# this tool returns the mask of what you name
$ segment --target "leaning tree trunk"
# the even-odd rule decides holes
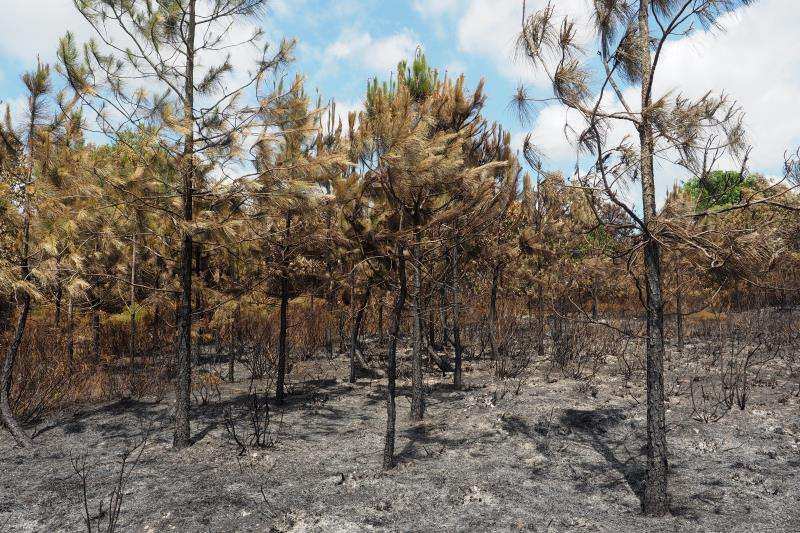
[[[460,294],[459,271],[459,261],[458,246],[454,239],[451,251],[451,271],[452,281],[451,285],[452,297],[452,330],[453,344],[455,353],[454,370],[454,387],[458,389],[462,388],[462,366],[463,350],[460,335]]]
[[[173,448],[178,449],[186,448],[191,444],[190,421],[192,344],[191,339],[192,315],[192,271],[193,243],[191,229],[187,226],[183,231],[179,271],[181,286],[181,295],[178,320],[177,368],[175,422]],[[184,137],[184,144],[182,158],[183,213],[184,223],[188,226],[193,219],[193,193],[195,166],[194,159],[195,146],[193,113],[194,105],[194,62],[196,18],[196,0],[188,0],[188,20],[186,40],[186,47],[184,119],[186,123],[187,132]]]
[[[649,17],[650,0],[641,0],[638,13],[639,31],[639,51],[641,55],[642,75],[642,117],[639,126],[639,133],[641,152],[641,177],[645,236],[644,258],[646,289],[646,309],[647,331],[646,353],[647,395],[647,468],[643,504],[644,514],[652,516],[662,516],[668,512],[667,480],[668,472],[668,461],[666,440],[663,374],[664,345],[661,261],[659,243],[650,233],[656,214],[655,192],[653,166],[654,146],[652,122],[648,112],[650,87],[652,74],[651,67]]]
[[[402,314],[406,296],[406,274],[404,252],[403,247],[398,244],[397,251],[398,259],[399,289],[395,300],[389,334],[389,341],[387,359],[387,424],[383,457],[383,470],[390,470],[394,465],[394,459],[396,415],[395,397],[396,393],[396,354],[397,344],[402,318]]]
[[[11,389],[14,365],[25,330],[30,309],[31,301],[30,297],[27,293],[22,296],[22,304],[19,318],[14,336],[5,356],[2,369],[2,388],[0,388],[0,412],[3,422],[19,445],[25,447],[31,446],[33,442],[21,428],[10,406]]]
[[[424,397],[422,362],[422,331],[420,301],[421,282],[419,245],[415,243],[412,249],[412,281],[413,285],[412,304],[412,388],[411,421],[421,421],[424,417],[425,402]]]
[[[285,379],[287,360],[287,320],[289,296],[288,249],[288,241],[291,229],[291,215],[287,214],[285,219],[286,241],[283,252],[284,256],[282,259],[283,263],[281,273],[281,292],[280,315],[278,357],[278,363],[276,383],[276,391],[275,398],[277,403],[283,403],[285,396]]]

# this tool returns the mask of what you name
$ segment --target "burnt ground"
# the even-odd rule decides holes
[[[668,419],[671,460],[671,516],[652,520],[639,514],[644,469],[645,415],[640,377],[628,383],[621,376],[602,374],[590,382],[565,378],[533,367],[523,380],[493,380],[488,368],[473,362],[464,391],[455,391],[436,374],[427,375],[429,397],[426,422],[412,427],[408,420],[410,399],[405,388],[398,400],[398,467],[386,474],[379,469],[385,423],[384,381],[364,379],[354,386],[346,383],[346,360],[342,358],[295,365],[289,403],[271,411],[267,449],[248,449],[242,456],[225,428],[225,412],[246,413],[249,382],[223,383],[208,405],[195,407],[194,446],[179,453],[171,450],[170,403],[132,400],[86,407],[48,420],[35,428],[38,447],[33,453],[15,449],[6,433],[0,433],[0,531],[84,531],[82,485],[73,465],[85,459],[88,473],[87,496],[93,529],[106,527],[108,503],[123,451],[134,447],[148,430],[149,438],[125,486],[118,531],[689,531],[800,531],[800,409],[788,388],[773,384],[756,387],[745,412],[735,408],[716,423],[693,420],[691,399],[681,375],[671,373]],[[317,381],[300,381],[301,374],[313,372]],[[239,421],[239,432],[246,435],[246,420]]]

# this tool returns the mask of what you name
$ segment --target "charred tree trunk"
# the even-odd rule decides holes
[[[644,257],[646,293],[647,340],[646,347],[647,401],[647,469],[643,502],[643,510],[646,515],[662,516],[668,512],[668,496],[667,492],[668,460],[666,439],[663,370],[664,350],[661,257],[659,242],[650,235],[651,224],[656,217],[655,189],[653,168],[654,146],[652,119],[647,111],[650,104],[649,93],[652,75],[651,65],[649,16],[650,0],[641,0],[638,13],[639,33],[639,50],[642,61],[642,110],[639,132],[641,152],[641,175],[645,238]]]
[[[345,353],[345,341],[346,317],[344,312],[340,310],[338,313],[338,334],[339,338],[338,347],[338,353]]]
[[[682,353],[684,349],[683,313],[683,288],[681,282],[680,271],[676,269],[676,324],[677,346],[678,351]]]
[[[178,340],[176,352],[177,379],[176,386],[175,424],[173,448],[182,449],[191,445],[190,420],[192,345],[191,337],[192,317],[192,275],[193,241],[191,230],[188,226],[183,232],[179,271],[181,287],[181,294],[178,321]],[[185,37],[186,53],[184,99],[184,115],[187,131],[185,135],[182,158],[182,197],[184,222],[188,225],[193,219],[193,194],[195,167],[194,157],[195,148],[193,110],[194,106],[194,64],[196,17],[196,0],[189,0],[187,33]]]
[[[237,301],[236,308],[234,313],[233,322],[231,330],[231,336],[230,351],[228,365],[228,381],[232,383],[235,381],[235,362],[241,351],[241,332],[240,328],[241,316],[241,305],[239,301]]]
[[[21,303],[15,333],[7,350],[3,361],[0,388],[0,415],[4,424],[20,447],[28,447],[33,445],[31,438],[23,431],[13,412],[10,401],[14,367],[25,332],[31,306],[31,295],[23,289],[20,299]],[[28,280],[30,273],[29,255],[30,232],[30,216],[26,209],[24,224],[21,266],[21,279]]]
[[[446,348],[450,343],[447,316],[447,286],[448,282],[452,284],[452,280],[446,280],[439,284],[439,319],[441,326],[442,333],[441,340],[442,348]],[[445,261],[448,260],[447,254],[445,254]],[[448,267],[448,275],[450,271]]]
[[[70,371],[73,367],[74,357],[74,306],[72,297],[68,297],[67,316],[67,364]]]
[[[405,302],[407,286],[404,251],[401,245],[397,245],[399,286],[392,313],[392,321],[390,327],[387,360],[387,423],[383,456],[383,470],[390,470],[395,464],[394,458],[396,423],[396,406],[395,402],[396,388],[396,352],[399,333],[402,320],[402,314]]]
[[[285,220],[285,237],[286,239],[283,252],[281,278],[281,292],[279,336],[278,357],[278,363],[276,383],[276,391],[275,398],[277,403],[282,404],[285,398],[285,380],[287,360],[287,320],[289,297],[288,247],[288,243],[291,230],[291,215],[287,214]]]
[[[544,290],[543,285],[540,281],[537,288],[537,312],[538,328],[537,351],[537,355],[540,361],[544,359],[545,351],[545,336],[546,332],[545,321]]]
[[[366,309],[368,305],[371,291],[371,282],[368,281],[363,298],[360,304],[357,308],[353,322],[351,333],[350,354],[350,362],[349,383],[356,383],[356,352],[359,348],[359,337]],[[351,296],[353,302],[355,302],[355,293],[354,290]]]
[[[130,369],[132,375],[135,371],[135,361],[137,354],[137,320],[136,297],[137,251],[137,235],[134,233],[131,258],[131,267],[130,310],[129,339],[129,347]]]
[[[455,239],[451,249],[451,271],[452,281],[451,285],[452,289],[452,328],[453,344],[455,353],[454,370],[454,387],[459,389],[463,386],[462,373],[462,367],[463,349],[461,344],[460,331],[460,302],[459,259],[458,246]]]
[[[56,280],[55,305],[55,312],[54,323],[56,328],[60,330],[62,313],[63,291],[63,285],[61,279],[60,265],[61,261],[60,253],[57,257],[56,274],[55,272]]]
[[[33,446],[33,442],[30,438],[22,429],[17,421],[10,404],[11,390],[14,366],[24,334],[29,314],[31,303],[30,295],[26,293],[22,295],[22,303],[15,333],[11,343],[6,353],[2,369],[2,386],[0,390],[0,413],[4,424],[18,444],[23,447]]]
[[[384,301],[385,295],[381,292],[380,296],[378,303],[378,325],[377,323],[378,332],[379,344],[383,346],[384,338],[384,323],[383,325],[384,317]]]
[[[412,281],[413,285],[412,302],[412,388],[411,421],[421,421],[424,417],[425,402],[422,363],[422,316],[420,299],[421,285],[420,258],[419,245],[415,243],[412,249]]]
[[[96,301],[92,311],[92,333],[93,331],[92,340],[92,352],[93,362],[99,363],[101,358],[101,326],[99,313],[95,307],[100,303]]]
[[[499,358],[496,335],[497,315],[497,298],[500,270],[500,265],[496,264],[493,269],[492,274],[492,282],[490,294],[489,320],[488,329],[488,338],[492,359],[497,370],[501,369]]]
[[[7,298],[1,295],[0,296],[0,335],[6,331],[11,327],[10,323],[11,317],[11,304]]]
[[[433,348],[437,348],[436,337],[436,327],[434,309],[434,305],[430,304],[428,306],[428,317],[427,322],[428,338],[427,342],[429,346]]]

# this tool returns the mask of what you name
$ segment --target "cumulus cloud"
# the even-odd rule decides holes
[[[522,13],[522,2],[518,0],[471,0],[460,17],[457,30],[459,47],[462,52],[479,56],[494,63],[500,73],[511,80],[528,82],[540,87],[546,87],[549,82],[544,73],[534,71],[526,60],[517,56],[516,41],[521,29]],[[568,16],[576,20],[577,43],[585,43],[591,34],[588,5],[587,0],[561,0],[554,4],[556,17]],[[547,6],[549,0],[529,0],[527,8],[529,13],[537,11]]]
[[[796,33],[797,3],[786,0],[764,0],[725,16],[720,20],[725,32],[700,32],[672,43],[667,48],[656,78],[656,90],[662,93],[672,89],[696,98],[710,91],[723,91],[738,103],[746,114],[746,122],[753,146],[751,165],[754,170],[775,170],[781,164],[784,151],[800,143],[800,69],[800,47]]]
[[[772,174],[780,174],[784,152],[800,145],[800,122],[795,119],[800,113],[800,51],[792,21],[797,7],[785,0],[764,0],[724,16],[719,21],[725,30],[699,31],[689,36],[671,41],[666,47],[657,71],[654,93],[656,97],[672,91],[697,99],[708,92],[723,92],[736,102],[746,114],[746,125],[753,148],[750,161],[750,170]],[[555,167],[566,168],[575,161],[574,136],[564,124],[580,130],[580,117],[553,103],[540,109],[532,128],[533,139]],[[658,161],[656,171],[657,191],[661,199],[674,182],[687,178],[687,172],[666,161]],[[613,134],[616,139],[635,133],[628,125],[623,125]],[[630,89],[625,92],[630,104],[637,107],[638,89]]]
[[[351,61],[371,71],[384,73],[395,70],[398,61],[412,57],[419,42],[409,30],[400,33],[377,39],[367,32],[345,31],[338,40],[327,47],[324,56],[331,61]]]
[[[461,4],[461,0],[414,0],[412,4],[413,9],[424,16],[429,16],[436,17],[451,13],[457,10]]]
[[[35,64],[38,55],[43,61],[50,62],[55,58],[59,38],[68,30],[73,31],[79,40],[86,40],[93,35],[92,29],[74,7],[72,0],[42,0],[35,2],[28,0],[4,0],[3,10],[9,15],[0,34],[0,54],[20,61],[25,64]]]

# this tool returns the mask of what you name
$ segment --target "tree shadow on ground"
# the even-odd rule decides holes
[[[623,410],[618,408],[602,408],[593,410],[567,409],[559,420],[560,424],[571,431],[574,439],[590,446],[606,460],[608,464],[623,476],[633,493],[642,501],[644,496],[645,467],[639,460],[641,453],[628,450],[625,443],[627,435],[620,440],[609,436],[610,430],[619,425],[625,418]]]
[[[159,402],[148,402],[127,398],[118,400],[88,409],[80,409],[69,415],[61,417],[40,428],[33,433],[33,438],[39,437],[55,429],[62,428],[65,433],[82,433],[87,426],[111,432],[123,429],[122,425],[99,424],[93,425],[88,423],[89,419],[100,416],[118,416],[122,415],[131,416],[144,420],[161,421],[166,420],[169,413],[163,409],[163,404]]]

